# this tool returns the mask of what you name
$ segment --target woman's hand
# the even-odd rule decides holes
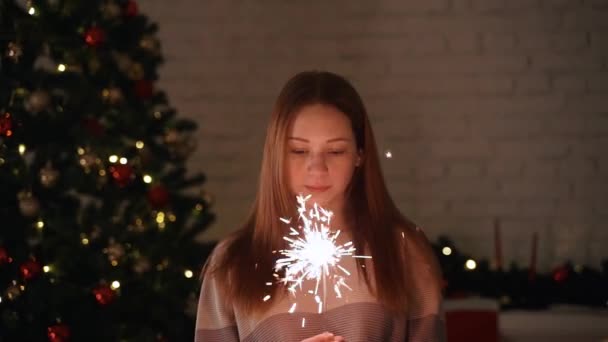
[[[341,336],[335,336],[334,334],[327,332],[320,334],[306,339],[300,342],[345,342],[345,339]]]

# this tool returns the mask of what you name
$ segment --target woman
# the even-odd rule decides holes
[[[375,141],[363,102],[357,92],[347,80],[332,72],[300,72],[287,82],[276,101],[267,130],[257,194],[250,214],[243,227],[220,243],[205,266],[196,322],[196,341],[367,341],[440,341],[444,339],[439,268],[429,243],[420,229],[401,214],[390,197],[382,175]],[[350,290],[345,289],[342,296],[327,294],[321,314],[313,296],[305,292],[292,295],[274,276],[276,259],[281,256],[272,252],[288,248],[283,237],[289,234],[289,226],[278,218],[297,217],[296,195],[310,195],[307,204],[315,203],[333,212],[330,228],[341,231],[337,243],[353,242],[358,254],[371,256],[371,259],[343,257],[340,264],[352,273],[346,280]],[[289,313],[293,303],[297,303],[297,311]]]

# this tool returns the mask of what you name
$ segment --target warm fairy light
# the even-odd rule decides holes
[[[193,276],[193,272],[191,270],[187,270],[184,272],[184,276],[187,278],[192,278]]]
[[[60,72],[64,72],[66,69],[66,68],[65,64],[60,64],[57,66],[57,70]]]
[[[468,259],[465,264],[465,267],[469,270],[474,270],[476,267],[477,266],[475,261],[471,259]]]
[[[88,245],[89,243],[89,241],[86,237],[81,239],[81,243],[84,245]]]
[[[112,155],[108,158],[111,163],[116,163],[118,160],[118,156],[114,155]]]
[[[85,152],[84,148],[80,147],[77,148],[77,152],[79,155],[83,155]]]
[[[142,141],[137,141],[135,145],[136,145],[136,148],[141,149],[144,147],[144,142]]]
[[[51,271],[51,267],[49,265],[45,265],[44,267],[43,265],[43,270],[46,274],[47,273]]]
[[[158,212],[156,216],[156,222],[159,223],[159,224],[164,222],[165,216],[164,212]]]
[[[143,180],[145,183],[150,184],[152,181],[153,180],[151,176],[146,174],[146,175],[143,176]]]
[[[40,230],[44,228],[44,222],[42,220],[39,220],[38,222],[37,220],[36,227]]]
[[[452,252],[451,248],[446,246],[447,247],[443,247],[442,252],[443,254],[447,256],[451,255]]]
[[[385,157],[389,159],[393,158],[392,157],[392,152],[390,150],[386,150],[388,151],[385,151]]]
[[[275,272],[278,273],[283,270],[285,274],[284,278],[278,278],[281,282],[287,285],[287,289],[294,295],[297,289],[302,290],[302,282],[307,279],[316,281],[315,289],[307,292],[314,294],[319,307],[319,314],[322,310],[324,301],[318,296],[319,284],[323,284],[323,296],[326,297],[326,282],[329,281],[331,287],[335,292],[337,298],[342,298],[341,287],[351,288],[345,283],[345,276],[349,276],[350,272],[340,265],[341,257],[350,256],[357,258],[372,258],[368,256],[362,256],[354,255],[355,250],[352,241],[340,245],[335,242],[341,231],[331,232],[329,227],[333,212],[326,210],[314,203],[312,208],[307,211],[306,202],[311,196],[297,196],[299,216],[305,226],[299,230],[291,227],[289,235],[282,238],[289,243],[289,249],[277,251],[285,257],[277,260],[275,266]],[[289,224],[291,220],[280,218],[282,222]],[[336,270],[342,272],[332,272]]]
[[[127,158],[123,157],[121,157],[119,161],[120,163],[120,164],[124,165],[127,164],[128,160],[127,162]]]
[[[28,14],[32,15],[32,16],[36,14],[36,9],[34,7],[30,7],[28,11]]]
[[[0,295],[0,303],[2,303],[2,297]]]
[[[202,211],[203,209],[203,205],[199,203],[200,204],[196,204],[195,209],[198,211]]]
[[[106,171],[102,169],[101,171],[100,169],[98,173],[100,177],[101,175],[102,177],[106,175]]]
[[[20,155],[23,155],[24,154],[26,150],[26,146],[23,144],[19,144],[18,147],[18,151]]]
[[[161,229],[161,231],[164,230],[164,229],[166,226],[164,222],[160,222],[162,223],[158,223],[158,227],[160,231]]]
[[[114,280],[111,284],[111,288],[114,290],[118,289],[119,287],[120,289],[120,282],[115,280],[115,282]]]
[[[118,264],[117,260],[111,260],[111,262],[110,262],[113,267],[114,265],[114,267],[118,265]]]
[[[156,119],[160,119],[162,117],[162,113],[159,111],[155,111],[153,114],[153,115]]]
[[[176,217],[173,213],[169,213],[168,218],[170,222],[174,222],[176,221]]]

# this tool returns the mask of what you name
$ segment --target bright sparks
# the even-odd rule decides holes
[[[342,297],[342,287],[352,290],[345,282],[345,277],[351,273],[339,264],[342,257],[349,256],[363,258],[370,258],[372,257],[352,255],[356,250],[351,241],[341,245],[335,242],[341,231],[331,232],[329,227],[333,213],[320,207],[315,203],[311,209],[307,211],[306,202],[310,197],[297,196],[299,216],[305,226],[298,230],[290,226],[290,234],[282,238],[289,243],[289,249],[277,251],[285,257],[277,260],[275,266],[275,272],[284,271],[284,277],[279,279],[282,283],[286,284],[290,293],[294,295],[298,289],[302,291],[303,280],[315,280],[314,290],[304,291],[315,295],[320,314],[324,306],[319,293],[319,288],[322,284],[324,299],[326,283],[329,281],[338,299]],[[295,303],[288,312],[292,313],[295,309]],[[291,221],[281,218],[282,222],[287,224]]]

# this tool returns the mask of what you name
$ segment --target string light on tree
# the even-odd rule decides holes
[[[443,247],[442,250],[443,255],[444,255],[448,256],[452,254],[452,251],[450,247],[446,246],[447,247]]]
[[[477,265],[477,263],[472,259],[468,259],[465,264],[466,269],[468,270],[472,270],[476,269]]]
[[[384,154],[387,159],[392,159],[393,155],[391,151],[390,150],[386,150]]]

